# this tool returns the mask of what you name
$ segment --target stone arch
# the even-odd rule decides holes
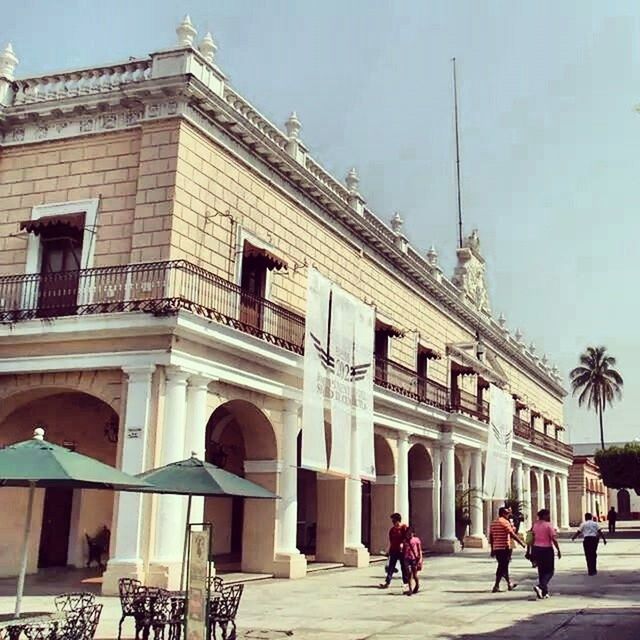
[[[245,399],[232,399],[218,406],[209,417],[206,429],[205,454],[206,460],[240,476],[245,477],[273,491],[277,491],[277,462],[279,458],[276,433],[270,420],[260,408]],[[270,572],[274,563],[276,518],[275,501],[246,499],[241,497],[205,498],[205,521],[214,522],[217,530],[213,540],[213,554],[220,566],[250,572]]]
[[[370,486],[370,503],[369,548],[373,556],[387,550],[388,542],[389,516],[395,509],[396,464],[393,450],[388,438],[380,433],[374,433],[374,445],[376,472],[376,482]],[[365,519],[366,505],[363,511],[363,522]]]
[[[434,542],[433,537],[433,464],[429,453],[424,444],[417,442],[411,446],[408,456],[409,488],[409,522],[415,529],[418,535],[426,545],[430,545]]]
[[[0,376],[0,423],[32,393],[34,397],[50,395],[61,392],[81,392],[99,399],[109,406],[117,413],[121,413],[121,401],[122,383],[124,375],[121,370],[111,370],[58,372],[52,373],[37,373]]]
[[[118,445],[117,440],[119,417],[117,412],[100,398],[83,392],[63,388],[49,387],[18,391],[10,396],[11,402],[7,405],[3,404],[0,422],[0,445],[30,439],[36,426],[44,428],[46,440],[75,450],[112,466],[116,466]],[[85,533],[94,536],[105,526],[112,530],[115,493],[108,491],[92,491],[69,488],[37,489],[32,524],[34,531],[31,540],[28,571],[33,573],[40,567],[68,566],[84,567],[87,559]],[[5,516],[6,532],[23,530],[26,511],[27,492],[20,488],[5,488],[0,494],[0,510]],[[0,574],[10,575],[18,572],[17,560],[22,542],[20,535],[14,536],[9,533],[3,537],[3,553],[0,562]]]

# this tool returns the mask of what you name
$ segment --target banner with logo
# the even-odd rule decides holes
[[[359,472],[361,479],[370,480],[375,480],[376,476],[375,463],[374,438],[373,404],[374,358],[373,352],[375,323],[375,312],[373,308],[363,303],[358,300],[354,317],[354,366],[353,370],[355,417],[359,450]]]
[[[331,449],[328,472],[345,476],[350,474],[350,452],[351,430],[354,410],[353,383],[352,376],[354,348],[354,318],[357,301],[338,286],[333,285],[332,292],[330,335],[330,352],[333,365],[330,370],[331,426]]]
[[[331,358],[329,351],[329,326],[328,328],[331,291],[331,282],[310,266],[308,277],[305,334],[305,353],[304,364],[301,467],[325,473],[327,469],[324,417],[325,398],[328,392],[328,369]]]
[[[483,492],[486,499],[502,500],[506,498],[510,487],[510,473],[513,432],[514,401],[511,395],[494,385],[490,385],[490,417],[488,429],[488,440]]]

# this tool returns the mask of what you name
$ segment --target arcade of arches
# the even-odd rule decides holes
[[[427,546],[444,551],[457,550],[459,540],[472,547],[486,544],[485,534],[494,506],[479,499],[468,500],[464,507],[469,510],[471,524],[460,531],[456,526],[456,506],[460,496],[483,485],[483,450],[455,444],[455,435],[443,432],[437,441],[376,428],[374,443],[377,475],[375,482],[361,482],[300,469],[299,460],[300,428],[299,405],[292,401],[272,400],[174,368],[141,367],[127,370],[122,382],[122,406],[110,404],[79,389],[31,388],[4,399],[0,416],[0,445],[27,439],[37,424],[45,424],[46,438],[133,473],[188,457],[192,453],[275,492],[281,499],[193,498],[192,522],[211,521],[214,525],[212,558],[218,571],[235,570],[289,577],[305,576],[308,562],[328,562],[360,567],[386,549],[390,513],[398,511],[413,524]],[[179,580],[187,501],[183,496],[124,494],[78,490],[65,492],[38,491],[35,527],[43,533],[34,539],[29,572],[48,565],[84,566],[87,555],[85,533],[91,535],[105,525],[112,530],[108,567],[104,577],[103,592],[114,593],[119,576],[136,576],[151,584],[175,586]],[[524,502],[526,516],[543,506],[550,506],[555,521],[567,526],[566,475],[544,471],[513,459],[513,490]],[[11,516],[0,523],[0,575],[14,575],[27,494],[15,488],[0,491],[0,504],[12,503]],[[64,523],[52,522],[58,533],[51,535],[48,518],[53,510]]]

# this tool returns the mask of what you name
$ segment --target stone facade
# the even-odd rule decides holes
[[[399,214],[387,225],[366,206],[355,169],[340,183],[314,160],[300,138],[301,122],[294,113],[281,132],[233,89],[214,62],[215,46],[208,36],[195,48],[193,27],[187,19],[178,28],[179,46],[117,65],[15,80],[17,60],[12,48],[0,55],[0,313],[0,443],[29,436],[32,408],[38,408],[48,433],[133,473],[189,456],[193,452],[278,492],[282,501],[194,499],[194,520],[215,520],[214,558],[219,566],[238,566],[244,571],[300,578],[312,560],[360,566],[384,547],[389,512],[399,510],[414,522],[430,547],[456,550],[455,493],[482,486],[491,382],[509,391],[516,400],[512,485],[530,521],[532,510],[548,505],[556,522],[567,527],[570,448],[562,441],[564,389],[556,369],[491,314],[478,232],[473,232],[458,253],[458,266],[451,280],[442,273],[434,248],[424,257],[406,239]],[[306,282],[310,265],[377,310],[375,413],[376,482],[368,485],[298,469]],[[186,501],[182,497],[121,494],[95,513],[77,491],[68,517],[73,524],[65,561],[81,565],[83,549],[76,532],[111,521],[112,541],[104,591],[113,593],[118,576],[140,576],[149,583],[174,585],[179,574]],[[483,545],[493,506],[474,498],[466,544]],[[96,410],[95,429],[84,431],[78,414],[60,431],[56,416],[70,402],[88,417]],[[118,445],[108,440],[111,411],[117,418]],[[354,523],[352,505],[363,502],[362,523]],[[52,497],[38,496],[39,514]],[[0,572],[11,575],[15,568],[8,563]],[[361,541],[350,539],[361,528]]]

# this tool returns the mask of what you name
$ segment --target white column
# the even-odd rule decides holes
[[[346,546],[349,548],[359,548],[363,547],[362,542],[362,484],[360,478],[360,449],[358,445],[358,438],[356,421],[353,419],[351,427],[350,454],[350,474],[347,483],[347,531]],[[408,520],[409,515],[407,510],[405,518]]]
[[[471,489],[473,492],[471,503],[471,536],[480,538],[484,535],[483,526],[483,489],[482,466],[482,454],[481,450],[474,450],[471,454]]]
[[[208,420],[208,389],[209,379],[202,376],[190,376],[187,389],[185,437],[183,458],[187,458],[194,454],[201,460],[205,459],[206,441],[206,428]],[[200,523],[204,521],[204,496],[193,496],[192,501],[190,522]]]
[[[549,473],[550,485],[550,507],[551,521],[556,528],[559,526],[558,519],[557,498],[557,494],[556,473]]]
[[[518,501],[524,501],[524,487],[523,466],[522,461],[516,459],[515,463],[516,485],[516,497]]]
[[[409,522],[409,476],[408,463],[409,439],[407,434],[401,433],[397,438],[398,457],[397,470],[396,497],[395,495],[396,509],[402,516],[405,522]]]
[[[569,507],[568,484],[568,477],[565,475],[560,475],[560,499],[561,503],[560,526],[563,530],[569,528]]]
[[[524,507],[523,513],[526,527],[529,528],[533,524],[532,515],[532,499],[531,492],[530,465],[524,464],[522,466],[523,477]]]
[[[442,503],[441,507],[442,515],[442,540],[449,542],[455,543],[456,539],[455,534],[455,460],[454,443],[451,439],[450,434],[442,434],[449,437],[441,441],[442,461]]]
[[[143,472],[147,467],[146,457],[150,414],[151,380],[155,366],[122,368],[128,379],[125,416],[119,436],[122,441],[121,469],[125,472],[133,475]],[[123,492],[118,495],[117,524],[113,549],[114,557],[109,561],[109,565],[120,563],[141,563],[141,519],[142,493]]]
[[[432,456],[433,474],[432,512],[433,532],[433,540],[436,541],[441,537],[441,453],[439,447],[434,446],[431,451]]]
[[[543,470],[536,468],[535,470],[537,489],[537,497],[536,512],[544,508],[545,508],[545,502],[544,477]]]
[[[298,403],[289,400],[285,406],[282,416],[283,433],[282,442],[282,468],[280,472],[280,480],[278,492],[280,498],[277,502],[278,524],[277,553],[297,554],[296,542],[297,520],[297,448],[298,422]]]
[[[160,466],[183,459],[185,436],[186,406],[186,390],[189,374],[177,368],[167,366],[166,373],[165,406],[160,457]],[[160,495],[158,501],[154,558],[155,563],[181,563],[184,535],[186,501],[185,497],[174,495]]]

